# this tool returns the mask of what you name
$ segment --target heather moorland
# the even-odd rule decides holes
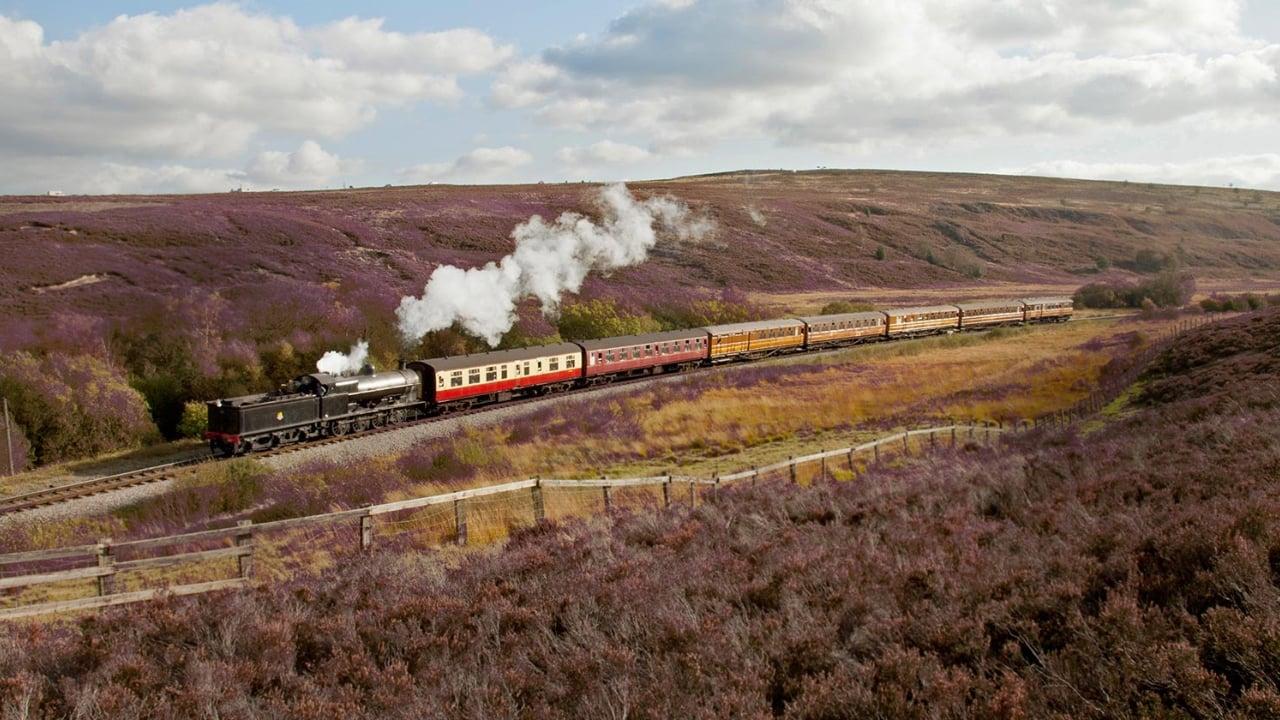
[[[1280,587],[1277,580],[1280,450],[1280,309],[1198,329],[1159,358],[1125,399],[1126,408],[1086,427],[1040,428],[992,448],[969,444],[870,469],[855,482],[819,482],[807,487],[774,482],[728,488],[693,508],[617,515],[606,523],[543,523],[514,535],[502,550],[461,555],[386,552],[318,577],[246,592],[111,611],[67,625],[9,626],[0,631],[0,696],[6,706],[49,716],[172,717],[691,717],[986,717],[1021,718],[1198,717],[1268,718],[1280,713]]]
[[[443,262],[473,268],[511,251],[511,229],[534,214],[549,218],[565,211],[597,213],[595,186],[574,184],[482,187],[436,186],[291,193],[82,198],[6,197],[0,204],[0,393],[10,397],[18,425],[19,463],[46,464],[198,432],[186,406],[193,401],[268,389],[312,367],[320,353],[368,337],[377,363],[389,367],[397,358],[467,352],[482,344],[455,330],[436,331],[410,348],[395,332],[394,308]],[[1280,202],[1274,192],[936,173],[823,171],[731,173],[631,185],[639,197],[669,194],[685,202],[712,230],[699,241],[661,241],[648,261],[587,282],[551,319],[528,303],[504,344],[688,326],[818,309],[831,300],[906,304],[981,295],[1069,292],[1089,281],[1124,283],[1163,272],[1194,273],[1205,288],[1266,287],[1280,275]]]
[[[802,356],[718,369],[660,383],[642,384],[600,397],[588,394],[494,423],[476,423],[385,456],[313,460],[285,470],[271,470],[252,458],[205,468],[170,490],[112,510],[59,518],[13,518],[0,526],[0,553],[93,542],[102,536],[123,540],[229,526],[240,520],[262,522],[501,483],[526,477],[644,476],[669,473],[708,475],[761,465],[820,449],[859,442],[903,428],[968,422],[1009,424],[1063,410],[1127,368],[1132,356],[1177,320],[1131,317],[1120,321],[1084,322],[867,345],[818,356]],[[521,497],[511,508],[497,503],[471,520],[472,541],[500,539],[529,514]],[[82,583],[45,596],[48,600],[84,592]],[[278,552],[295,556],[297,546],[285,543]],[[452,530],[450,517],[431,519]]]

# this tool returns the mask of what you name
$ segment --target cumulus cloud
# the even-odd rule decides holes
[[[651,2],[621,16],[600,36],[583,39],[507,66],[492,88],[495,102],[525,108],[548,124],[564,128],[647,137],[657,152],[704,147],[725,137],[766,137],[780,144],[861,148],[936,144],[997,136],[1073,135],[1101,128],[1159,126],[1212,120],[1220,127],[1268,122],[1280,108],[1280,46],[1247,39],[1240,31],[1240,3],[1233,0],[1150,0],[1138,4],[1101,0],[929,0],[827,2],[823,0],[693,0],[679,3]]]
[[[344,162],[337,155],[326,152],[316,141],[306,140],[295,152],[265,151],[258,154],[241,176],[255,186],[275,186],[295,188],[320,187],[328,184],[344,170]]]
[[[124,15],[65,40],[49,41],[39,23],[0,16],[0,160],[8,166],[43,163],[79,170],[56,184],[94,185],[83,178],[99,174],[100,186],[144,190],[169,177],[179,188],[221,186],[234,177],[276,185],[310,185],[336,175],[336,159],[312,142],[289,154],[269,150],[250,160],[244,171],[201,168],[205,163],[235,168],[263,137],[337,138],[369,125],[382,109],[424,102],[454,103],[461,95],[459,76],[491,70],[511,57],[512,49],[473,29],[404,33],[387,30],[380,19],[349,18],[328,24],[300,25],[287,17],[259,12],[238,4],[216,3],[171,12]],[[13,177],[0,182],[8,189],[34,189],[13,187]]]
[[[370,123],[379,108],[423,100],[449,100],[458,97],[457,75],[492,68],[512,53],[475,30],[406,34],[383,31],[380,21],[345,20],[328,25],[304,28],[287,18],[251,12],[236,4],[211,4],[166,14],[124,15],[66,41],[46,42],[39,24],[0,17],[0,91],[7,101],[0,105],[0,147],[48,147],[64,153],[105,151],[192,157],[227,156],[243,150],[254,136],[265,130],[299,132],[334,138]]]
[[[556,156],[560,161],[571,168],[590,168],[608,165],[620,165],[633,164],[650,158],[652,154],[643,148],[606,139],[584,147],[566,147],[559,150]]]
[[[125,194],[148,193],[171,194],[223,192],[236,188],[247,190],[289,190],[325,188],[337,185],[341,173],[357,169],[359,165],[324,150],[316,141],[306,140],[293,152],[270,150],[259,152],[243,168],[225,167],[200,167],[179,163],[143,164],[72,157],[24,158],[5,163],[10,175],[24,179],[27,191],[55,189],[73,194]]]
[[[401,180],[410,183],[423,183],[447,181],[468,182],[503,180],[511,180],[511,174],[516,170],[531,163],[534,156],[523,150],[510,146],[476,148],[452,161],[444,163],[428,163],[411,166],[400,171]]]
[[[1280,153],[1259,154],[1204,158],[1185,162],[1146,163],[1059,161],[1046,161],[1020,167],[1002,169],[1001,173],[1043,176],[1197,185],[1224,186],[1230,185],[1263,189],[1280,190]]]

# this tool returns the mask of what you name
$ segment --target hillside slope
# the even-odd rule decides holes
[[[452,330],[434,331],[420,344],[406,348],[396,331],[394,311],[404,294],[417,293],[438,263],[478,266],[511,251],[511,229],[535,214],[549,219],[569,209],[597,216],[598,187],[575,184],[480,187],[433,186],[319,192],[87,198],[0,197],[0,393],[10,397],[19,432],[20,459],[37,464],[90,455],[184,432],[198,433],[198,410],[183,409],[190,402],[266,390],[314,368],[320,354],[367,337],[376,365],[389,368],[398,358],[474,352],[482,343]],[[597,336],[740,320],[819,307],[831,298],[907,304],[965,296],[1063,291],[1103,276],[1176,263],[1205,277],[1280,281],[1280,194],[1030,178],[867,171],[737,173],[633,184],[637,196],[674,195],[715,226],[702,241],[663,241],[646,263],[588,279],[581,296],[566,301],[575,338],[588,326]],[[514,346],[553,339],[560,329],[531,300],[520,307],[521,321],[505,341]]]
[[[381,554],[366,565],[309,583],[233,596],[126,609],[66,629],[0,627],[0,702],[53,715],[183,717],[195,715],[325,717],[927,718],[1275,717],[1280,711],[1280,484],[1280,397],[1265,391],[1279,382],[1280,310],[1199,331],[1168,353],[1146,378],[1140,409],[1101,432],[1033,431],[1000,451],[970,446],[868,474],[859,481],[804,488],[778,483],[730,489],[696,510],[621,517],[613,526],[543,526],[518,536],[502,551],[469,557],[448,574],[430,557]],[[1177,383],[1178,379],[1227,375],[1233,383]]]
[[[1280,275],[1280,193],[997,176],[862,171],[797,173],[740,173],[633,184],[639,195],[671,193],[717,221],[717,232],[706,242],[663,246],[649,263],[616,273],[607,286],[596,282],[592,292],[643,297],[671,286],[776,291],[921,287],[984,280],[1018,282],[1072,282],[1072,273],[1092,269],[1100,257],[1120,267],[1143,249],[1173,256],[1202,276]],[[593,211],[591,185],[437,186],[320,192],[93,198],[0,198],[0,317],[7,324],[70,310],[95,315],[129,314],[144,304],[194,290],[217,291],[247,309],[294,292],[310,298],[415,291],[438,262],[475,266],[508,252],[512,227],[534,214],[552,217],[566,210]],[[885,260],[873,258],[883,245]]]

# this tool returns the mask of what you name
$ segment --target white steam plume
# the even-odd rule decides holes
[[[422,297],[403,297],[397,312],[400,332],[408,342],[417,342],[428,332],[448,328],[456,322],[469,332],[484,339],[491,346],[496,345],[516,321],[516,304],[525,297],[537,297],[546,313],[554,313],[564,292],[577,292],[591,269],[603,271],[642,263],[658,240],[655,224],[683,240],[701,238],[712,226],[707,219],[694,217],[683,203],[666,196],[637,201],[623,184],[613,184],[600,190],[605,212],[600,224],[573,212],[564,212],[552,225],[535,215],[511,232],[517,246],[510,255],[479,268],[464,269],[447,265],[436,268],[427,282]]]
[[[345,375],[359,373],[364,366],[368,358],[368,341],[361,340],[351,347],[350,352],[345,354],[338,351],[328,351],[315,363],[319,372],[335,375]]]

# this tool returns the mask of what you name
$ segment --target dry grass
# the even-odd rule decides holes
[[[474,428],[454,439],[451,450],[477,473],[464,484],[420,485],[405,489],[405,496],[532,476],[581,477],[672,472],[708,474],[761,465],[824,448],[848,446],[906,425],[1030,418],[1066,408],[1090,392],[1103,367],[1117,353],[1129,350],[1124,334],[1154,335],[1167,323],[1129,320],[1122,325],[1110,322],[1074,323],[1057,327],[1004,331],[987,336],[963,335],[852,349],[819,359],[797,358],[774,363],[780,374],[737,383],[733,372],[693,393],[663,386],[604,401],[605,407],[590,411],[576,405],[562,413],[596,412],[604,417],[633,417],[637,429],[625,434],[583,432],[564,436],[544,432],[568,418],[550,416],[528,430],[508,427]],[[534,437],[517,441],[522,433]]]

